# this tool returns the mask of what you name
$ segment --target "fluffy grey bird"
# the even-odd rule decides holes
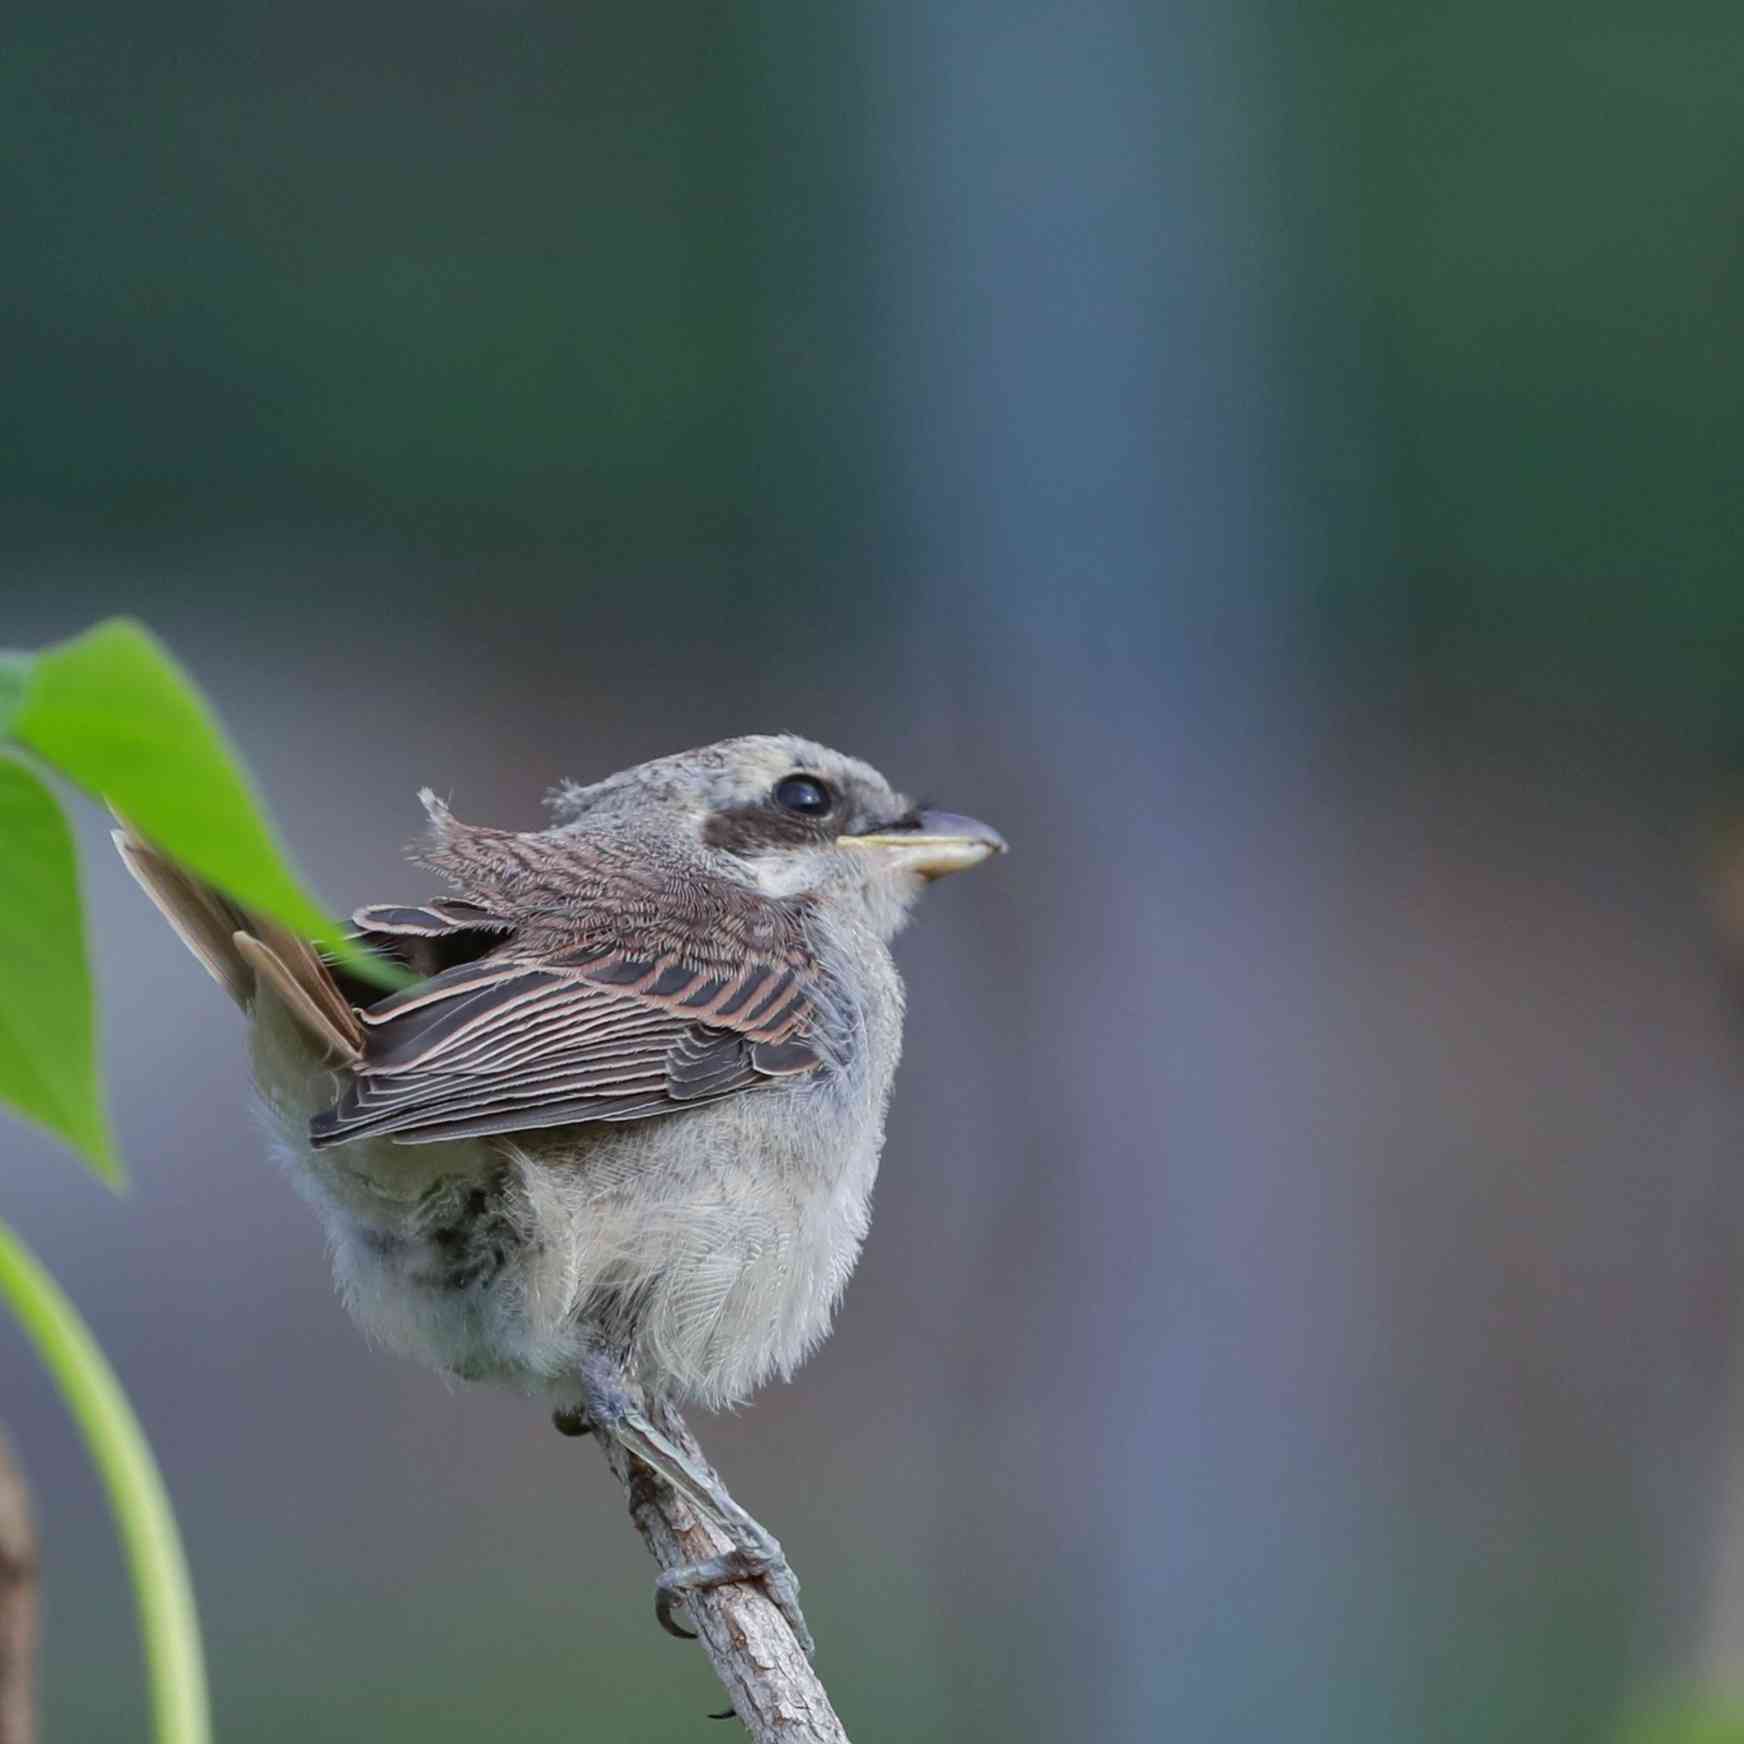
[[[368,1335],[446,1373],[549,1391],[567,1428],[601,1427],[716,1520],[736,1546],[728,1556],[661,1575],[657,1604],[663,1624],[689,1589],[760,1578],[810,1650],[792,1578],[776,1542],[648,1419],[647,1396],[721,1406],[794,1369],[823,1337],[864,1238],[901,1032],[904,993],[888,947],[924,884],[1005,849],[999,834],[972,819],[915,808],[868,765],[793,736],[750,736],[677,755],[551,795],[555,825],[527,834],[462,824],[426,789],[432,839],[415,856],[458,894],[356,912],[357,939],[418,977],[386,998],[277,926],[245,913],[124,829],[115,838],[127,865],[194,953],[251,1017],[255,1073],[292,1175],[325,1220],[342,1297]]]

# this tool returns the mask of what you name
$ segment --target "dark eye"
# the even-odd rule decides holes
[[[820,817],[827,815],[834,805],[834,796],[827,785],[813,777],[796,774],[782,779],[773,790],[773,797],[777,805],[788,811],[807,816]]]

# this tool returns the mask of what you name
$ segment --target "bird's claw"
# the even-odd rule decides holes
[[[799,1584],[777,1540],[734,1501],[697,1451],[678,1444],[633,1397],[619,1368],[597,1353],[580,1368],[582,1402],[556,1412],[554,1422],[564,1434],[582,1434],[589,1428],[614,1438],[630,1456],[628,1487],[632,1516],[654,1498],[656,1484],[669,1488],[728,1537],[733,1548],[717,1556],[664,1571],[656,1581],[655,1611],[662,1629],[682,1639],[695,1639],[695,1633],[676,1622],[673,1612],[693,1592],[742,1582],[759,1581],[809,1659],[816,1649],[798,1602]]]
[[[673,1614],[674,1608],[685,1603],[688,1591],[693,1590],[687,1583],[681,1585],[677,1577],[685,1576],[700,1565],[691,1565],[664,1572],[657,1577],[655,1585],[655,1609],[657,1620],[664,1631],[678,1639],[695,1640],[698,1633],[676,1622]]]
[[[675,1622],[673,1608],[686,1603],[689,1593],[741,1582],[761,1581],[768,1597],[784,1618],[808,1659],[815,1656],[815,1643],[798,1603],[799,1583],[778,1544],[771,1540],[768,1545],[754,1548],[737,1547],[711,1559],[664,1570],[656,1580],[655,1610],[662,1629],[682,1639],[695,1639],[695,1633]]]

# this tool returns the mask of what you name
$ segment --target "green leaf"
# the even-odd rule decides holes
[[[211,1744],[210,1708],[203,1651],[186,1559],[166,1488],[143,1432],[114,1373],[77,1311],[37,1260],[4,1225],[0,1223],[0,1296],[12,1307],[79,1426],[107,1492],[125,1550],[139,1616],[156,1744]]]
[[[118,617],[37,655],[10,731],[78,785],[110,804],[151,842],[246,906],[263,910],[308,936],[327,937],[333,925],[290,868],[266,823],[256,796],[200,693],[164,648],[139,623]]]
[[[353,946],[292,870],[248,778],[198,689],[159,642],[137,621],[117,617],[29,659],[24,693],[11,714],[10,733],[74,782],[113,807],[145,839],[237,901],[332,949],[362,976],[391,988],[406,984],[406,974]],[[4,709],[4,669],[0,667],[0,710]]]
[[[72,836],[56,796],[31,769],[14,757],[0,755],[0,962],[5,964],[4,997],[0,999],[0,1097],[76,1148],[111,1185],[120,1186],[123,1174],[112,1139],[96,1057],[92,989],[86,954],[76,858]]]

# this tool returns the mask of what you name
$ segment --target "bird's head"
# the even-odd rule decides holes
[[[971,818],[914,805],[870,765],[794,735],[740,737],[649,762],[588,786],[565,785],[551,799],[562,829],[597,835],[630,835],[700,861],[710,872],[779,898],[806,896],[861,905],[866,919],[883,938],[894,935],[926,882],[978,864],[1007,846],[997,831]]]

